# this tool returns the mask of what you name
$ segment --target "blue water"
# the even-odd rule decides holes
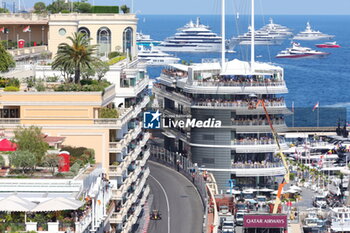
[[[281,16],[273,16],[274,22],[291,28],[295,34],[304,29],[308,20],[311,24],[312,28],[327,34],[336,35],[335,40],[343,47],[330,49],[316,49],[332,53],[328,57],[319,59],[278,59],[274,58],[278,52],[290,46],[290,40],[286,40],[281,46],[256,46],[256,55],[260,57],[255,60],[266,62],[272,62],[284,68],[285,78],[290,93],[284,95],[288,106],[294,101],[296,107],[310,107],[310,109],[319,101],[321,107],[346,107],[349,115],[350,103],[350,32],[348,25],[350,22],[350,16],[299,16]],[[163,15],[143,15],[139,16],[138,30],[146,34],[150,34],[153,39],[158,40],[164,40],[165,38],[174,34],[176,30],[184,25],[190,20],[195,20],[197,16],[181,15],[171,15],[167,16]],[[226,37],[230,38],[247,31],[248,23],[248,16],[240,16],[238,22],[233,15],[226,17]],[[220,58],[220,53],[175,53],[175,55],[183,60],[196,62],[200,62],[202,58]],[[221,24],[219,15],[201,15],[201,22],[210,26],[212,30],[220,35]],[[238,52],[234,54],[227,54],[227,59],[239,58],[237,59],[249,60],[250,49],[246,46],[239,46],[234,49]],[[256,16],[256,28],[259,28],[268,22],[269,16]],[[161,68],[149,68],[149,72],[151,79],[159,76]],[[323,41],[299,41],[302,46],[316,48],[314,45]]]

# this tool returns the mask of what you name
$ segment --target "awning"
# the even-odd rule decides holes
[[[60,197],[58,197],[46,201],[39,204],[34,208],[30,211],[33,212],[51,212],[65,210],[75,210],[79,208],[84,205],[84,202],[78,201],[77,200]]]
[[[27,212],[31,211],[35,206],[36,208],[36,204],[27,200],[21,198],[16,195],[12,195],[0,200],[0,211],[5,212]]]
[[[16,151],[17,147],[18,146],[14,143],[13,143],[7,139],[2,139],[0,142],[0,151]]]
[[[285,138],[308,138],[308,134],[306,133],[285,133]]]

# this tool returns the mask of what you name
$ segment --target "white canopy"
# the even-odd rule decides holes
[[[263,188],[258,190],[260,192],[271,192],[275,190],[267,188]]]
[[[256,70],[252,73],[251,69],[250,64],[249,62],[243,61],[236,59],[230,61],[225,63],[225,65],[224,69],[221,74],[222,75],[264,75],[264,74],[268,75],[273,73],[273,71],[278,70],[282,70],[281,67],[271,65],[271,64],[266,63],[262,63],[256,62],[254,65],[254,70]]]
[[[237,195],[235,194],[241,194],[241,191],[237,190],[234,190],[233,188],[232,193],[233,194]],[[231,193],[231,190],[229,189],[225,192],[228,194],[230,194]]]
[[[75,210],[79,208],[85,204],[83,202],[72,199],[65,198],[61,197],[57,197],[46,201],[39,204],[34,208],[30,211],[33,212],[48,212],[52,211],[71,210]]]
[[[23,199],[16,195],[11,195],[5,198],[0,201],[0,211],[4,211],[18,212],[27,212],[36,207],[36,204],[27,200]]]
[[[293,185],[289,188],[292,190],[301,191],[303,190],[299,187],[295,185]]]

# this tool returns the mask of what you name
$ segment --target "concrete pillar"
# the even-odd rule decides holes
[[[48,222],[48,232],[50,233],[52,233],[50,232],[55,233],[59,231],[59,222]]]
[[[26,231],[37,231],[37,222],[27,222],[25,223],[26,225]]]

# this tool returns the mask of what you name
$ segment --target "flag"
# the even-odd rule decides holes
[[[0,32],[5,33],[5,29],[6,28],[2,27],[0,28]]]
[[[317,109],[318,107],[319,109],[319,102],[317,102],[314,106],[312,110],[313,111]]]
[[[24,28],[23,31],[24,32],[31,32],[31,30],[30,26],[28,26]]]

